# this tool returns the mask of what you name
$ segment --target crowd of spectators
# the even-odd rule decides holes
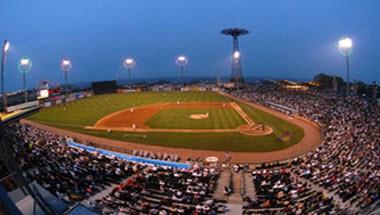
[[[296,177],[291,176],[290,168],[277,168],[275,169],[266,169],[254,170],[252,173],[253,182],[256,190],[256,194],[253,198],[245,197],[244,214],[259,213],[280,213],[282,212],[286,214],[337,214],[341,211],[334,202],[333,197],[328,197],[325,193],[312,189],[310,184],[306,182],[303,182]]]
[[[129,178],[122,184],[118,186],[107,196],[102,199],[96,201],[96,207],[102,208],[102,213],[107,214],[107,210],[111,213],[117,212],[117,214],[151,214],[155,215],[176,214],[216,214],[225,210],[223,206],[214,202],[212,197],[219,174],[215,169],[202,168],[184,169],[174,169],[166,167],[148,167],[140,173]]]
[[[297,158],[292,161],[292,170],[301,177],[306,179],[311,182],[324,188],[335,195],[339,196],[346,205],[360,211],[366,210],[379,203],[380,195],[380,152],[379,148],[380,138],[380,105],[356,96],[344,97],[327,95],[320,93],[311,91],[305,92],[301,91],[287,90],[275,85],[262,85],[249,90],[243,90],[232,92],[236,96],[257,103],[267,106],[276,106],[278,110],[282,111],[288,114],[301,116],[309,119],[320,125],[323,136],[323,142],[319,147],[303,156]],[[282,109],[281,106],[285,106],[289,108]]]
[[[178,155],[174,154],[162,153],[158,152],[154,152],[142,150],[133,150],[132,153],[132,155],[142,157],[153,159],[163,160],[168,161],[179,161],[180,159],[180,157]]]
[[[244,207],[247,213],[253,213],[257,210],[267,210],[271,213],[302,214],[330,214],[339,213],[339,208],[343,206],[357,213],[367,211],[380,204],[380,106],[356,96],[344,97],[327,95],[313,91],[298,91],[286,90],[276,85],[258,85],[253,88],[231,92],[237,97],[277,109],[291,115],[296,115],[310,119],[320,126],[323,136],[323,143],[312,151],[291,161],[285,166],[256,169],[252,173],[256,196],[252,198],[246,197]],[[11,142],[21,166],[30,177],[59,198],[69,202],[77,202],[92,196],[107,187],[118,185],[106,196],[93,202],[93,208],[103,213],[116,214],[217,214],[224,210],[212,197],[219,174],[218,169],[195,166],[190,169],[180,169],[152,166],[127,161],[93,152],[89,152],[67,145],[66,138],[28,125],[14,124],[7,129],[7,136]],[[178,160],[178,157],[134,151],[135,155],[168,160]],[[245,166],[233,165],[235,173],[246,168]],[[340,199],[339,206],[331,197]],[[313,187],[318,187],[326,192],[316,191]]]
[[[15,124],[8,129],[8,136],[16,153],[21,166],[24,170],[29,172],[32,180],[37,180],[42,186],[61,199],[69,202],[74,201],[78,201],[93,195],[103,189],[104,187],[114,183],[118,183],[124,178],[133,174],[141,168],[141,165],[126,162],[117,158],[109,157],[96,153],[90,153],[84,150],[71,147],[67,145],[64,137],[27,125]]]
[[[219,175],[218,169],[204,167],[201,163],[195,164],[189,169],[182,169],[160,166],[154,166],[122,160],[112,156],[108,156],[95,152],[90,152],[70,146],[66,143],[66,138],[32,126],[23,124],[14,124],[7,128],[7,135],[23,170],[28,173],[29,177],[37,182],[61,200],[71,203],[78,202],[91,197],[103,190],[115,186],[111,193],[105,197],[94,202],[89,206],[104,214],[160,214],[215,214],[226,208],[215,203],[212,197]]]

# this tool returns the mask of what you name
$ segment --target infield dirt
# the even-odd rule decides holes
[[[150,128],[143,123],[149,119],[157,113],[162,110],[169,109],[190,109],[203,108],[207,109],[216,108],[227,108],[232,109],[231,105],[227,103],[217,102],[190,102],[192,103],[186,102],[188,103],[163,103],[143,106],[131,108],[119,111],[108,115],[104,117],[97,121],[94,127],[132,127],[134,123],[137,128]]]

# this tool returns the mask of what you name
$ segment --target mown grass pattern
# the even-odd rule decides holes
[[[127,108],[157,103],[176,102],[194,102],[198,101],[215,102],[223,102],[229,100],[221,95],[213,92],[195,92],[147,92],[124,94],[112,94],[96,96],[72,102],[68,104],[64,104],[42,109],[39,113],[29,117],[29,119],[45,124],[73,131],[96,136],[125,141],[129,141],[151,145],[208,150],[243,152],[256,152],[271,151],[286,148],[300,141],[304,134],[302,129],[297,126],[242,103],[238,103],[247,114],[255,121],[270,126],[274,129],[274,133],[266,136],[249,136],[238,133],[160,133],[151,132],[145,134],[129,132],[113,132],[110,134],[104,131],[97,131],[84,129],[85,126],[92,125],[102,117],[111,113]],[[181,120],[176,123],[189,128],[195,128],[199,125],[202,128],[225,128],[238,125],[242,120],[235,111],[225,114],[225,109],[221,112],[214,109],[210,116],[212,116],[211,122],[200,125],[192,120],[188,118],[188,120],[178,118],[171,113],[164,117],[170,117],[164,121],[164,125],[170,122],[174,123],[173,119]],[[292,135],[290,140],[286,142],[281,141],[278,137],[282,135],[285,131],[290,132]],[[190,112],[180,115],[185,116],[189,113],[194,112],[198,113],[197,110],[186,110]],[[159,126],[158,122],[154,122],[155,126]],[[205,110],[199,110],[200,114]]]
[[[244,121],[235,110],[231,109],[217,108],[210,108],[200,109],[170,109],[162,110],[156,114],[143,124],[145,124],[152,128],[179,129],[234,129],[245,123]],[[190,116],[194,114],[205,114],[208,113],[209,117],[205,119],[191,119]]]

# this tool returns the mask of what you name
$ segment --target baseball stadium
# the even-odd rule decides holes
[[[304,129],[307,129],[306,136],[311,135],[311,139],[315,138],[315,142],[310,145],[305,145],[305,151],[319,144],[319,129],[306,121],[292,117],[287,116],[264,107],[240,99],[224,93],[207,91],[190,91],[186,92],[143,92],[123,94],[111,94],[96,96],[44,109],[38,113],[28,118],[32,122],[96,137],[120,141],[117,146],[132,150],[135,144],[139,144],[144,148],[152,146],[168,147],[168,151],[179,149],[177,153],[183,154],[182,159],[187,160],[186,154],[198,155],[202,157],[215,153],[219,158],[226,152],[242,153],[247,152],[268,152],[285,149],[298,144],[301,140],[305,141]],[[249,156],[239,161],[250,161]],[[132,147],[122,142],[134,143]],[[251,163],[260,161],[253,157]],[[283,158],[293,156],[285,153]],[[240,159],[239,156],[233,156],[232,159]],[[282,159],[274,156],[273,160]],[[202,153],[205,149],[209,153]]]
[[[254,6],[251,2],[205,2],[206,9],[189,2],[155,2],[150,5],[138,2],[68,1],[64,4],[55,2],[48,6],[36,2],[20,3],[6,0],[3,4],[10,10],[3,13],[1,38],[0,189],[0,214],[31,215],[212,215],[220,214],[269,215],[349,215],[354,214],[375,215],[380,213],[380,89],[377,85],[378,76],[366,71],[379,69],[372,58],[375,52],[366,42],[380,43],[380,39],[367,36],[377,25],[365,18],[374,5],[364,3],[360,8],[351,3],[343,6],[320,2],[299,3],[306,12],[271,10],[263,3],[256,3],[255,15],[248,10]],[[343,27],[347,22],[336,18],[336,8],[344,7],[358,14],[350,24],[361,23],[359,28]],[[20,22],[27,27],[21,31],[9,25],[20,18],[14,14],[24,14]],[[313,17],[320,10],[325,11],[325,16],[316,21]],[[318,38],[309,35],[315,30],[322,31]],[[295,33],[294,25],[301,26],[304,31]],[[225,14],[240,14],[229,21]],[[318,54],[310,54],[309,49],[316,49]],[[271,15],[262,17],[261,10]],[[19,73],[12,72],[12,66],[17,69]],[[347,36],[354,28],[357,32]]]

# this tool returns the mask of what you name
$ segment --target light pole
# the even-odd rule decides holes
[[[21,74],[22,74],[23,81],[24,99],[25,104],[28,100],[28,96],[26,84],[26,74],[31,70],[32,66],[32,62],[30,58],[26,57],[22,57],[19,61],[18,65],[18,69]]]
[[[235,52],[234,50],[232,57],[233,65],[240,65],[240,60],[241,56],[240,51],[236,50]],[[234,80],[236,81],[234,82],[236,86],[235,85],[236,89],[240,90],[238,89],[240,89],[240,85],[242,80],[238,81]]]
[[[68,95],[68,72],[71,70],[72,66],[71,62],[68,58],[64,58],[63,60],[62,58],[61,64],[61,68],[64,73],[65,85],[65,99],[67,99]]]
[[[180,70],[180,76],[183,87],[184,85],[184,72],[185,66],[186,66],[188,62],[188,58],[186,56],[182,55],[181,55],[176,58],[176,64],[179,66]]]
[[[132,68],[134,68],[136,64],[135,60],[132,58],[127,58],[123,61],[123,65],[128,71],[128,82],[131,86],[132,82],[131,84],[131,78]]]
[[[3,103],[3,112],[6,113],[7,111],[7,97],[5,92],[4,79],[4,69],[6,61],[6,56],[8,49],[9,51],[10,43],[6,40],[4,40],[2,48],[2,52],[1,67],[1,88]]]
[[[233,38],[233,46],[232,55],[233,53],[232,60],[232,68],[231,73],[232,71],[231,78],[232,80],[238,88],[239,84],[244,82],[242,68],[239,49],[239,43],[238,38],[241,36],[249,34],[249,31],[243,28],[228,28],[222,30],[221,33],[225,35],[230,36]],[[235,53],[239,53],[238,57],[236,59],[235,57]]]
[[[352,52],[353,44],[352,40],[350,38],[346,37],[344,38],[343,38],[339,41],[338,46],[340,52],[346,59],[346,96],[348,96],[350,92],[350,56]]]

